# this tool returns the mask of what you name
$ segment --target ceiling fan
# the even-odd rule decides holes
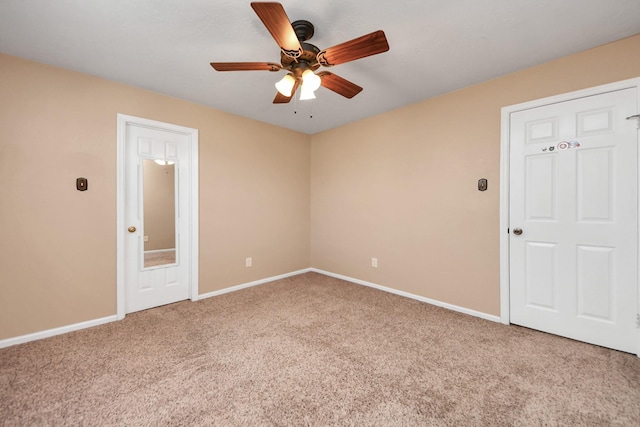
[[[290,22],[282,5],[276,2],[252,2],[251,6],[281,49],[281,64],[270,62],[212,62],[211,66],[218,71],[265,71],[276,72],[282,70],[289,71],[276,85],[277,93],[273,101],[274,104],[288,103],[300,86],[300,100],[315,98],[315,90],[322,86],[347,98],[352,98],[362,91],[361,87],[329,71],[315,72],[320,66],[333,66],[388,51],[389,47],[384,31],[379,30],[323,50],[307,42],[314,34],[314,25],[305,19]]]

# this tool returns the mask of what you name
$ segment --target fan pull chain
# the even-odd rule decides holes
[[[298,105],[298,97],[295,97],[294,95],[294,115],[297,115]],[[312,119],[313,119],[313,105],[310,101],[309,106],[309,118]]]

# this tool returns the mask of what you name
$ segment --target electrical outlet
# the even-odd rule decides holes
[[[252,267],[252,259],[251,257],[247,257],[245,261],[245,266],[248,267]]]
[[[144,236],[144,242],[148,242],[149,240],[149,236]]]
[[[371,266],[375,268],[379,267],[378,266],[378,259],[376,258],[371,258]]]

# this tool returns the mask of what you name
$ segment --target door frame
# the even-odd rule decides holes
[[[510,144],[510,115],[515,112],[601,94],[614,91],[632,88],[636,90],[640,105],[640,77],[630,79],[548,97],[501,108],[501,136],[500,159],[500,264],[500,321],[504,324],[510,324],[510,266],[509,262],[510,240],[508,230],[510,226],[509,210],[510,202],[509,198],[510,184],[510,166],[509,162],[510,156],[509,148]],[[638,296],[637,307],[640,312],[640,285],[636,277],[636,283],[638,287]],[[637,352],[640,357],[640,329],[638,329],[638,341]],[[640,223],[640,201],[638,218]],[[640,254],[638,261],[640,267]],[[640,165],[640,159],[637,160]]]
[[[189,223],[189,237],[188,258],[190,263],[188,267],[189,277],[189,299],[193,301],[198,300],[199,290],[199,261],[198,252],[199,244],[198,240],[199,234],[199,173],[198,169],[199,161],[198,147],[199,143],[199,133],[197,129],[157,121],[118,113],[117,118],[117,194],[116,207],[117,211],[116,226],[117,257],[116,261],[117,317],[119,321],[126,316],[125,301],[126,290],[125,275],[125,240],[126,236],[125,211],[125,157],[126,131],[127,125],[134,125],[152,128],[181,134],[187,136],[190,177],[189,182],[191,192],[188,196],[190,210]]]

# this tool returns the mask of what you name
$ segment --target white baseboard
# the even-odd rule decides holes
[[[309,271],[318,273],[357,284],[373,288],[394,294],[416,300],[447,309],[491,321],[497,322],[501,321],[500,316],[492,315],[443,302],[402,291],[361,280],[329,272],[314,268],[310,268]]]
[[[19,344],[51,337],[58,335],[108,323],[118,320],[116,315],[101,318],[60,327],[11,338],[0,340],[0,348],[4,348]]]
[[[246,283],[203,294],[198,295],[197,300],[213,297],[286,278],[310,272],[314,272],[353,283],[365,286],[423,302],[487,320],[496,322],[500,322],[500,317],[484,313],[447,303],[442,302],[369,282],[345,276],[314,268],[308,268]],[[88,321],[51,329],[16,337],[0,340],[0,349],[15,345],[46,338],[95,326],[119,320],[116,314],[114,315]]]
[[[198,300],[213,297],[247,288],[263,284],[282,279],[302,274],[312,271],[314,270],[310,268],[306,268],[308,269],[304,269],[280,275],[258,280],[251,282],[230,287],[215,291],[210,292],[203,294],[198,295]]]
[[[92,320],[56,328],[37,332],[21,336],[0,340],[0,349],[37,340],[51,337],[62,334],[96,326],[107,323],[120,320],[117,315],[106,317]],[[289,277],[309,272],[312,269],[305,269],[296,271],[255,281],[200,295],[194,301],[227,293]]]

